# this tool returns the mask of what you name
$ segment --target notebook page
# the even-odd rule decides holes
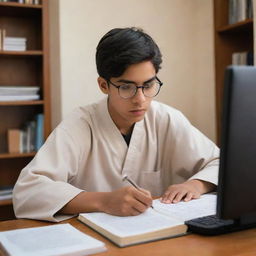
[[[216,214],[216,204],[217,198],[216,194],[204,194],[206,195],[202,195],[199,199],[194,199],[190,201],[186,202],[183,201],[176,204],[167,204],[161,203],[159,199],[153,201],[153,206],[156,211],[161,212],[164,214],[168,214],[176,218],[182,219],[184,221],[204,216]]]
[[[54,255],[88,255],[84,252],[94,253],[106,250],[103,243],[81,232],[69,224],[57,224],[44,227],[32,228],[19,229],[10,231],[0,232],[0,243],[10,255],[21,256],[30,256],[35,255],[39,256]]]
[[[114,234],[118,236],[123,237],[141,234],[166,228],[182,224],[184,224],[183,221],[176,220],[171,218],[167,216],[164,216],[156,212],[150,207],[148,210],[141,214],[137,216],[133,216],[123,217],[115,216],[104,213],[91,213],[87,214],[87,213],[80,214],[92,222]]]

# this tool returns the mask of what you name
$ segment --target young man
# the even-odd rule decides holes
[[[15,186],[13,199],[16,216],[22,218],[29,218],[53,221],[59,221],[81,212],[100,211],[120,216],[137,215],[145,211],[152,203],[152,196],[161,196],[164,203],[175,203],[181,200],[188,201],[214,189],[217,184],[219,151],[215,144],[208,139],[194,127],[188,121],[180,112],[170,107],[152,100],[160,91],[162,83],[157,76],[162,61],[159,49],[151,37],[141,30],[135,28],[111,29],[99,42],[96,55],[96,63],[99,76],[98,83],[101,91],[108,96],[99,102],[76,110],[55,129],[32,161],[23,169]],[[121,180],[124,175],[128,175],[140,188],[140,190]]]

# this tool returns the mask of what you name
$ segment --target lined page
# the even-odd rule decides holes
[[[167,204],[161,203],[159,199],[153,201],[153,206],[156,211],[163,214],[167,214],[174,217],[175,218],[185,221],[196,218],[205,216],[210,215],[216,214],[216,206],[217,198],[216,194],[211,193],[213,194],[207,194],[203,195],[198,199],[194,199],[190,201],[186,202],[183,201],[175,204]]]
[[[141,214],[137,216],[133,216],[123,217],[115,216],[104,213],[86,213],[80,214],[90,221],[107,230],[115,235],[122,237],[130,236],[134,235],[141,234],[166,228],[183,224],[185,223],[174,218],[173,219],[167,216],[163,216],[163,215],[156,212],[150,207],[148,210]]]

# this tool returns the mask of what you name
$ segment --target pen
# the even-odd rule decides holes
[[[125,180],[128,182],[134,187],[139,190],[140,190],[140,187],[133,181],[127,176],[129,175],[124,175],[122,179],[122,181],[126,181]],[[151,205],[150,207],[153,209],[155,208]]]

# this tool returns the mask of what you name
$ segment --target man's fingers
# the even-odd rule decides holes
[[[162,202],[165,203],[172,203],[174,198],[175,198],[178,192],[179,191],[170,191],[168,192],[169,191],[165,192],[165,193],[162,198]]]
[[[131,206],[133,210],[132,211],[132,215],[134,211],[134,210],[138,212],[139,213],[143,213],[149,206],[144,204],[144,203],[141,202],[135,199],[134,198],[131,202]]]
[[[175,197],[172,201],[173,203],[177,203],[181,201],[187,193],[187,191],[179,191],[181,192],[177,193]]]
[[[141,191],[142,190],[138,190],[134,191],[134,197],[140,202],[146,206],[149,207],[152,205],[152,198],[150,192],[149,194]]]
[[[152,197],[150,191],[140,188],[139,191],[140,191],[146,195],[146,196],[151,197]]]
[[[185,202],[192,200],[194,197],[193,193],[190,192],[189,191],[184,199]]]

